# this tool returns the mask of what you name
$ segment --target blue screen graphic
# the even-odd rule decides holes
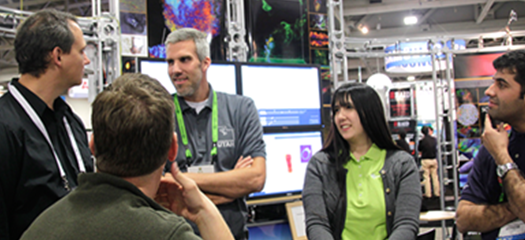
[[[241,66],[241,74],[243,95],[253,99],[258,110],[261,123],[264,127],[273,126],[277,127],[282,126],[290,126],[321,125],[321,111],[319,77],[319,68],[312,66],[263,65],[255,65],[249,64]]]

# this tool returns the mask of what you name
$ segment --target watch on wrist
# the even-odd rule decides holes
[[[500,165],[497,166],[497,174],[502,180],[505,177],[509,170],[516,169],[518,169],[518,167],[516,163],[512,162],[513,163],[508,163]]]

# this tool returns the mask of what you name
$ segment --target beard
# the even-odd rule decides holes
[[[193,84],[187,87],[176,87],[176,92],[178,96],[183,97],[187,97],[191,96],[195,94],[196,90],[195,86]]]
[[[199,87],[200,83],[201,83],[202,79],[201,79],[197,81],[190,81],[190,84],[187,86],[180,86],[178,88],[176,84],[175,86],[177,92],[177,95],[183,97],[190,97],[194,95]]]

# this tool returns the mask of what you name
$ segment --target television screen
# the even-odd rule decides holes
[[[265,133],[263,136],[266,146],[266,180],[265,185],[261,192],[249,194],[249,198],[263,198],[284,195],[291,195],[302,191],[307,165],[312,155],[322,148],[322,136],[321,131],[312,131],[310,132],[297,132],[275,133]]]
[[[231,94],[237,94],[236,66],[232,63],[212,63],[207,71],[207,78],[214,90]],[[144,58],[139,60],[139,72],[146,74],[158,80],[168,91],[171,95],[177,91],[174,87],[168,74],[168,67],[167,62],[163,59],[154,59]]]
[[[257,108],[262,126],[267,127],[321,125],[321,111],[319,68],[315,66],[307,65],[280,65],[258,64],[242,64],[241,69],[242,94],[253,99]]]

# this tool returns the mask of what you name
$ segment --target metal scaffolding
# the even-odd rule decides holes
[[[227,61],[237,61],[246,62],[248,54],[248,47],[245,41],[246,29],[245,25],[244,4],[244,0],[226,0],[226,23],[228,34],[228,36],[224,39],[227,44],[228,48],[227,53]]]
[[[93,47],[93,51],[85,51],[91,61],[91,68],[86,68],[85,73],[89,81],[89,95],[88,100],[92,101],[98,93],[102,91],[105,85],[110,84],[114,79],[120,75],[121,71],[120,46],[120,31],[118,1],[109,1],[110,5],[110,12],[101,12],[101,0],[92,0],[93,17],[77,17],[79,24],[84,34],[84,37],[88,45]],[[17,64],[14,58],[14,48],[13,44],[17,26],[28,17],[32,14],[32,12],[0,7],[0,41],[0,55],[2,58],[2,65],[15,67]]]

